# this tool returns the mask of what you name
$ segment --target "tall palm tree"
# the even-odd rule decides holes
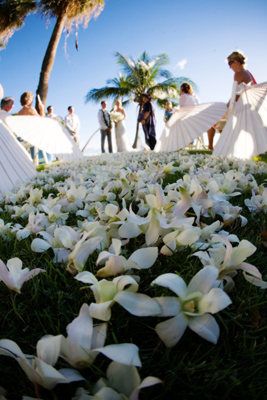
[[[22,27],[24,20],[29,13],[36,10],[37,4],[35,0],[0,0],[0,46],[4,47],[8,40],[13,34],[16,30]]]
[[[104,0],[39,0],[39,13],[47,18],[56,18],[56,22],[43,60],[37,91],[41,98],[44,105],[46,105],[47,98],[49,77],[53,66],[58,45],[64,26],[70,31],[73,25],[75,25],[75,30],[82,22],[86,26],[92,17],[96,18],[100,13],[104,6]]]
[[[115,56],[125,76],[120,74],[120,79],[107,80],[107,86],[100,89],[92,89],[86,96],[85,102],[93,101],[98,102],[103,99],[111,97],[116,101],[120,96],[122,99],[127,98],[126,103],[133,101],[138,104],[138,114],[135,139],[133,144],[133,148],[137,147],[139,132],[139,116],[142,110],[143,103],[141,94],[145,92],[149,93],[160,107],[164,107],[166,100],[178,98],[180,85],[185,81],[191,83],[194,88],[196,88],[195,84],[187,78],[183,77],[177,78],[173,77],[169,71],[162,67],[170,62],[167,54],[162,54],[153,59],[149,56],[147,52],[143,52],[136,62],[132,57],[124,56],[117,52]]]

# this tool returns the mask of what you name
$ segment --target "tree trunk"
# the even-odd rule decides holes
[[[137,148],[139,135],[139,129],[140,125],[139,121],[139,117],[141,113],[142,108],[140,103],[139,106],[139,111],[137,120],[136,133],[135,139],[132,147],[135,149]]]
[[[36,93],[40,95],[41,100],[45,107],[46,107],[48,88],[49,79],[50,75],[54,62],[57,49],[64,25],[67,17],[64,15],[62,15],[57,18],[56,23],[51,36],[45,55],[43,61],[40,75],[38,87]],[[36,101],[36,108],[39,113],[37,105],[37,99]]]

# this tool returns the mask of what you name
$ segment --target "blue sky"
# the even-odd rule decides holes
[[[48,103],[53,104],[55,112],[63,117],[67,114],[67,107],[72,104],[81,121],[81,140],[82,146],[98,127],[97,112],[100,106],[93,103],[84,104],[85,95],[92,89],[105,86],[106,80],[117,76],[120,71],[113,54],[117,51],[124,55],[130,55],[136,59],[145,49],[152,57],[165,52],[170,56],[170,64],[166,67],[176,76],[184,76],[193,80],[199,87],[198,95],[201,102],[222,101],[227,102],[231,94],[233,73],[224,61],[233,50],[240,49],[248,56],[248,68],[259,83],[267,80],[267,54],[266,50],[267,28],[267,2],[263,0],[248,1],[190,0],[184,2],[177,0],[107,0],[104,9],[96,20],[91,20],[87,29],[79,27],[79,51],[75,50],[73,33],[67,39],[67,58],[64,51],[65,34],[62,35],[49,83]],[[6,49],[0,52],[0,78],[6,96],[13,96],[15,100],[14,113],[20,110],[19,98],[24,91],[29,90],[35,93],[37,87],[42,62],[52,31],[55,21],[48,22],[36,14],[26,18],[24,27],[15,33],[8,42]],[[136,107],[133,103],[126,109],[127,115],[126,125],[129,142],[133,143],[136,126]],[[91,142],[88,153],[100,153],[100,139],[97,135]],[[162,110],[157,109],[157,136],[159,137],[164,127]],[[183,69],[177,64],[186,59]],[[109,109],[112,101],[108,101]]]

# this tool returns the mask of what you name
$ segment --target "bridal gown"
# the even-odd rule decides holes
[[[115,135],[117,148],[117,152],[122,152],[133,151],[133,150],[129,144],[128,144],[126,131],[126,127],[124,121],[124,120],[115,124]],[[122,116],[124,115],[121,112]]]
[[[173,114],[167,123],[159,140],[154,150],[157,152],[167,152],[179,150],[185,147],[204,133],[220,119],[224,114],[226,110],[226,103],[206,103],[204,104],[200,104],[188,106],[187,104],[176,111]]]
[[[9,191],[15,186],[17,182],[29,181],[36,173],[36,170],[30,156],[22,145],[18,141],[13,133],[4,122],[0,120],[0,187],[0,193],[4,194],[5,191]]]
[[[236,157],[242,159],[249,159],[259,154],[267,151],[267,82],[266,82],[250,86],[243,83],[239,84],[235,93],[241,95],[235,104],[232,112],[224,128],[213,152],[213,155],[227,157]]]

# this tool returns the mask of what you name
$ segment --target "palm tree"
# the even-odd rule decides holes
[[[142,109],[143,103],[141,94],[145,92],[149,93],[160,107],[164,107],[166,100],[178,98],[180,85],[185,81],[191,83],[194,88],[196,88],[195,84],[187,78],[183,77],[177,78],[173,77],[169,71],[162,67],[170,62],[167,54],[162,54],[153,59],[149,56],[147,52],[143,52],[137,61],[130,57],[126,57],[117,52],[115,55],[117,61],[125,75],[119,75],[120,79],[107,80],[107,86],[100,89],[92,89],[86,96],[85,102],[93,101],[98,102],[103,99],[111,97],[116,101],[120,96],[123,100],[126,96],[126,104],[133,101],[138,104],[138,114],[135,139],[133,144],[133,148],[137,147],[139,132],[139,124],[138,119]],[[163,78],[166,80],[159,81]]]
[[[37,9],[37,4],[35,0],[0,0],[0,47],[4,47],[8,40],[13,34],[16,30],[22,27],[24,20],[29,13]]]
[[[54,0],[40,0],[39,5],[39,11],[41,15],[47,18],[56,18],[56,22],[43,60],[37,91],[41,98],[44,105],[46,105],[49,78],[54,62],[59,41],[64,27],[70,31],[74,24],[76,29],[82,22],[86,28],[89,21],[92,17],[96,18],[104,8],[104,0],[60,0],[62,1]]]

